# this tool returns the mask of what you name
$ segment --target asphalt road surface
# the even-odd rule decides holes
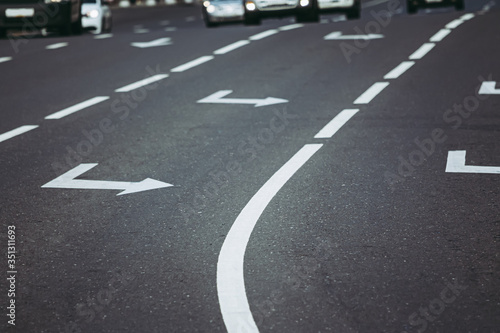
[[[207,30],[203,24],[200,5],[115,8],[113,35],[58,36],[26,35],[0,40],[1,102],[0,141],[0,242],[2,250],[1,332],[500,332],[500,11],[493,0],[467,0],[463,13],[450,8],[423,10],[409,17],[404,1],[364,1],[361,20],[346,21],[342,15],[321,15],[321,23],[296,24],[292,18],[264,20],[261,26],[227,25]]]

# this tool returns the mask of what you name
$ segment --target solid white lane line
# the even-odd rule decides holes
[[[52,50],[62,48],[68,46],[68,43],[66,42],[60,42],[62,43],[57,43],[46,46],[46,49]]]
[[[229,333],[249,332],[259,332],[249,307],[245,289],[244,276],[244,255],[251,234],[259,218],[272,199],[287,182],[322,146],[322,144],[308,144],[302,148],[265,183],[261,189],[253,196],[235,220],[225,239],[218,259],[217,270],[217,289],[220,307],[224,322]]]
[[[115,92],[128,92],[139,88],[145,86],[163,79],[168,77],[168,74],[158,74],[131,84],[115,90]]]
[[[254,35],[250,37],[248,38],[253,41],[260,40],[267,37],[278,33],[280,31],[276,29],[271,29],[266,31],[265,31],[258,34]]]
[[[371,102],[373,98],[375,98],[380,92],[386,88],[389,84],[388,82],[378,82],[374,84],[359,97],[354,101],[354,104],[367,104]]]
[[[300,23],[298,24],[293,24],[284,26],[277,28],[281,31],[286,31],[295,29],[300,28],[304,26],[304,24],[300,24]]]
[[[466,21],[471,19],[475,17],[476,16],[472,13],[467,13],[469,14],[466,14],[460,17],[461,20]]]
[[[7,61],[11,61],[12,59],[12,57],[0,57],[0,63],[7,62]]]
[[[358,109],[346,109],[341,112],[335,117],[321,130],[313,138],[319,139],[323,139],[330,138],[341,128],[360,110]]]
[[[107,34],[101,34],[94,36],[94,39],[105,39],[112,38],[113,36],[113,34],[109,33]]]
[[[385,78],[383,79],[396,79],[398,78],[414,65],[416,63],[413,61],[404,61],[399,65],[383,77]]]
[[[432,43],[425,43],[416,51],[408,58],[411,60],[417,60],[421,59],[430,51],[434,48],[436,44]]]
[[[247,40],[242,40],[237,42],[236,42],[214,51],[214,54],[221,55],[221,54],[225,54],[231,51],[241,47],[249,44],[251,42]]]
[[[94,105],[109,99],[111,97],[105,96],[97,96],[86,101],[82,102],[70,107],[54,113],[45,117],[45,119],[60,119],[64,117]]]
[[[431,42],[438,42],[442,41],[445,37],[451,33],[451,30],[447,29],[442,29],[433,36],[430,39]]]
[[[460,19],[456,19],[452,21],[446,25],[446,28],[449,29],[454,29],[458,27],[459,26],[464,23],[464,21]]]
[[[2,142],[9,139],[27,132],[39,127],[40,126],[34,125],[24,125],[8,132],[1,134],[0,135],[0,142]]]
[[[187,70],[202,64],[211,60],[214,59],[214,56],[203,56],[187,63],[174,68],[174,69],[171,70],[171,72],[183,72]]]

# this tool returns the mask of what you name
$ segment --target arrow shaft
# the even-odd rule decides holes
[[[79,189],[95,189],[118,190],[125,190],[131,186],[138,183],[131,182],[111,181],[82,180],[76,179],[58,182],[53,181],[41,187],[48,188],[56,188]]]
[[[446,169],[446,173],[469,173],[492,174],[500,174],[500,167],[486,166],[475,166],[465,165],[466,161],[466,151],[449,151]]]
[[[226,98],[222,98],[232,93],[232,90],[221,90],[209,96],[198,101],[198,103],[212,103],[235,104],[257,104],[262,101],[264,100],[261,99],[246,99]]]

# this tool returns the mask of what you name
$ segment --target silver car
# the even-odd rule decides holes
[[[344,13],[348,19],[359,19],[360,17],[361,7],[360,0],[317,0],[318,8],[321,13],[326,13],[337,12]]]
[[[242,0],[205,0],[202,7],[203,15],[204,20],[207,27],[212,27],[216,26],[220,23],[237,22],[242,22],[244,18],[244,9]]]

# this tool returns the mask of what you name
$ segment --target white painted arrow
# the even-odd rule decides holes
[[[250,99],[222,98],[233,92],[231,90],[221,90],[207,97],[196,102],[199,103],[212,103],[235,104],[253,104],[257,107],[270,105],[283,103],[287,103],[289,100],[284,99],[269,97],[262,99]]]
[[[174,185],[148,178],[140,182],[103,181],[87,180],[81,180],[73,179],[88,171],[98,165],[97,163],[85,163],[79,165],[41,187],[44,188],[57,188],[80,189],[95,189],[118,190],[124,190],[116,195],[121,195],[156,189],[174,186]]]
[[[146,48],[162,46],[168,45],[172,44],[171,39],[172,38],[167,37],[166,38],[162,38],[148,42],[137,42],[131,43],[132,46],[140,48]]]
[[[380,34],[376,34],[358,35],[342,35],[342,32],[332,32],[324,37],[324,40],[360,40],[358,39],[368,40],[384,38],[384,35]]]
[[[446,168],[446,173],[471,173],[494,174],[500,174],[500,167],[484,166],[471,166],[465,165],[466,161],[466,151],[448,151],[448,158]]]
[[[492,95],[500,95],[500,88],[498,89],[495,88],[496,84],[496,82],[494,81],[483,81],[479,91],[479,94]]]

